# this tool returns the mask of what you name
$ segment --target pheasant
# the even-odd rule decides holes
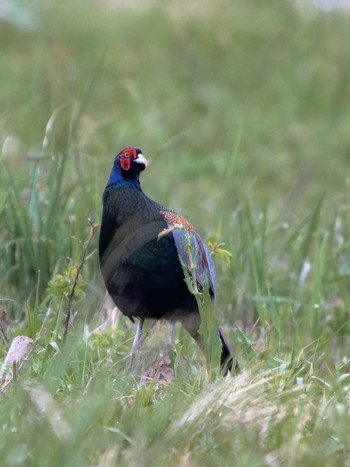
[[[195,296],[191,293],[185,280],[184,267],[190,268],[190,260],[187,246],[189,238],[194,257],[195,277],[199,291],[207,284],[213,302],[215,295],[215,267],[208,248],[193,227],[184,217],[154,201],[143,193],[140,182],[140,172],[147,167],[147,160],[140,149],[130,147],[122,150],[115,158],[108,182],[103,194],[103,210],[99,241],[99,257],[101,270],[107,290],[117,307],[131,320],[138,319],[138,325],[131,352],[131,356],[141,341],[142,329],[145,319],[164,319],[173,323],[179,320],[203,350],[203,339],[199,332],[200,316]],[[220,339],[222,344],[221,365],[224,374],[231,370],[234,361],[220,329]]]

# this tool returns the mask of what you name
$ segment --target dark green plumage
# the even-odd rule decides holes
[[[163,318],[165,314],[169,319],[172,311],[186,310],[184,312],[196,311],[196,303],[193,295],[189,293],[186,283],[173,236],[166,235],[158,240],[159,233],[168,227],[160,210],[160,206],[130,184],[106,187],[103,197],[103,203],[104,207],[102,220],[100,240],[100,253],[102,273],[109,293],[116,304],[124,314],[131,317],[148,318]]]
[[[188,268],[191,262],[186,246],[186,241],[190,240],[194,254],[196,279],[199,290],[207,283],[213,302],[215,294],[215,268],[210,254],[204,243],[191,224],[181,216],[152,200],[142,192],[138,174],[146,167],[146,161],[139,148],[126,148],[117,155],[103,196],[103,211],[99,243],[99,254],[101,270],[107,289],[115,304],[127,317],[140,319],[132,351],[139,345],[142,328],[144,319],[166,319],[170,321],[180,321],[196,341],[203,349],[203,340],[198,331],[200,324],[200,318],[196,300],[188,288],[185,280],[182,262]],[[233,360],[220,330],[222,346],[221,362],[225,372],[231,368]],[[178,228],[185,225],[186,229]]]

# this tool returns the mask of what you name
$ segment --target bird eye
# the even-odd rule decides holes
[[[125,154],[124,152],[124,157],[127,158],[129,157],[129,153],[127,151]]]

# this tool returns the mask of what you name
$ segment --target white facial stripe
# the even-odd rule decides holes
[[[146,166],[147,166],[147,159],[140,153],[137,158],[134,162],[138,163],[143,164]]]

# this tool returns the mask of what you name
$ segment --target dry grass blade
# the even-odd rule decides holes
[[[58,438],[62,440],[70,438],[71,432],[71,428],[67,421],[64,418],[61,411],[51,395],[42,386],[36,385],[37,386],[26,385],[25,389],[29,394],[32,401],[38,410],[46,416],[49,423],[54,433]]]
[[[8,351],[5,359],[2,365],[0,372],[0,380],[4,377],[6,371],[9,367],[18,368],[18,364],[23,360],[30,349],[33,342],[33,340],[26,336],[18,336],[14,338]]]
[[[285,408],[281,408],[279,398],[273,385],[276,376],[272,371],[254,380],[249,372],[245,372],[233,378],[229,377],[222,381],[209,386],[205,394],[201,394],[191,405],[184,415],[170,426],[168,435],[173,436],[182,432],[184,436],[193,435],[201,432],[207,428],[212,430],[216,428],[228,431],[234,426],[240,425],[244,430],[254,425],[260,439],[264,438],[268,432],[271,422],[276,423],[280,422],[288,416],[288,412]],[[295,388],[298,393],[302,390],[302,385]],[[212,426],[216,421],[217,427]]]
[[[85,262],[89,257],[86,256],[88,248],[93,237],[100,225],[96,223],[91,223],[89,234],[84,246],[80,262],[77,268],[76,273],[68,300],[68,307],[64,333],[64,340],[65,340],[68,332],[68,328],[70,320],[71,313],[75,291],[81,271],[83,267]]]

